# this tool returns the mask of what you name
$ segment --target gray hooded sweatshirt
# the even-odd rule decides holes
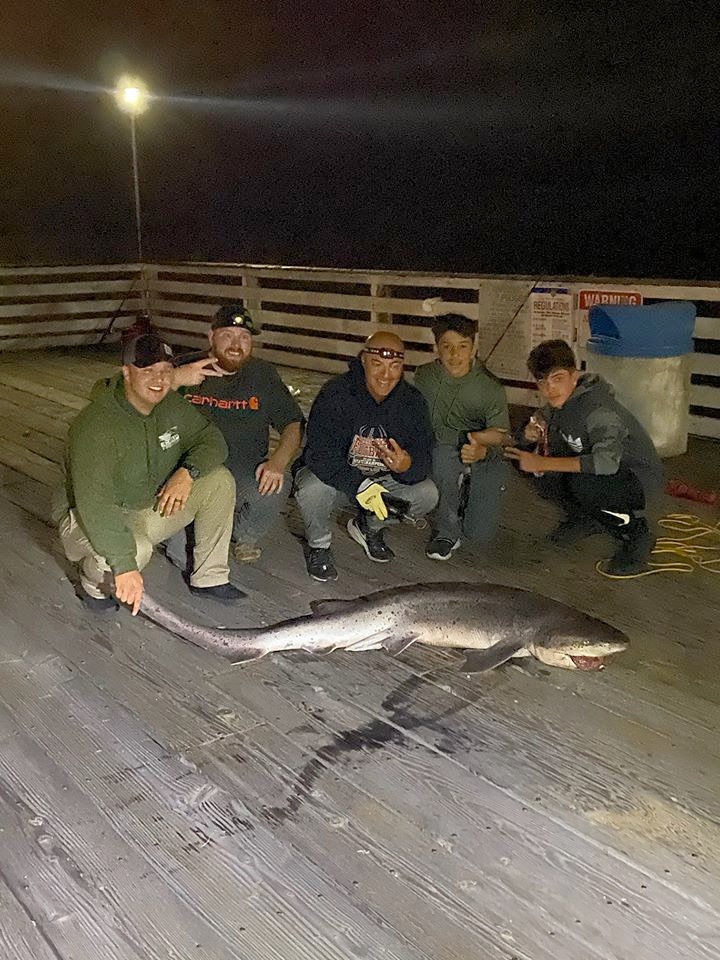
[[[638,477],[647,494],[656,492],[663,486],[663,467],[650,437],[644,427],[615,397],[613,387],[602,376],[586,373],[581,375],[574,391],[561,409],[543,407],[543,413],[548,423],[549,455],[559,457],[580,457],[581,473],[587,474],[614,475],[621,466],[628,468]]]

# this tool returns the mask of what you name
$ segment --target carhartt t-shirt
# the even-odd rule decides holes
[[[238,372],[221,378],[209,377],[199,386],[184,388],[182,392],[188,401],[204,412],[222,431],[229,449],[228,468],[235,474],[254,473],[258,464],[267,458],[270,426],[280,433],[291,423],[304,421],[303,413],[272,364],[257,358],[250,358]]]

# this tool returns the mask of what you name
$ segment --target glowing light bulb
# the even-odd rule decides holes
[[[123,77],[118,83],[115,92],[115,97],[117,104],[122,111],[135,115],[138,115],[146,110],[150,99],[148,90],[145,84],[137,78]]]

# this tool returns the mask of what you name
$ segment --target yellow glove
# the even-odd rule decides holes
[[[386,520],[388,516],[388,510],[382,496],[388,490],[379,483],[371,480],[366,480],[361,484],[356,495],[356,499],[364,509],[375,514],[379,520]]]

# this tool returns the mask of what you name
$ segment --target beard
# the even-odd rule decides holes
[[[245,354],[241,356],[237,355],[229,355],[225,352],[215,354],[218,366],[227,373],[237,372],[249,359],[249,355]]]

